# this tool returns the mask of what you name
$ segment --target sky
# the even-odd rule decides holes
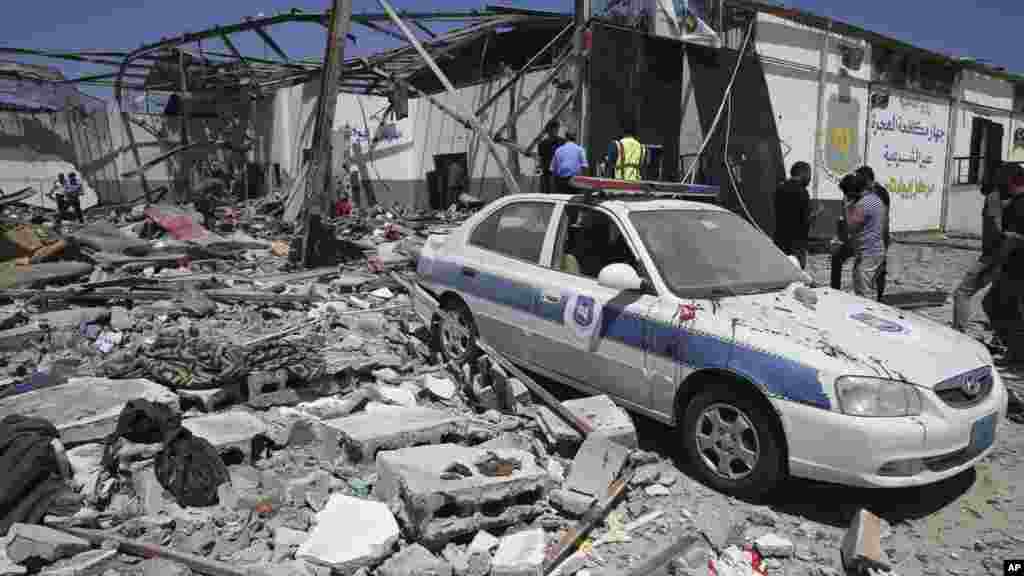
[[[0,20],[0,46],[55,50],[131,50],[184,32],[240,22],[245,16],[270,15],[297,8],[309,11],[325,11],[331,0],[91,0],[83,3],[70,0],[17,0],[18,9]],[[1024,52],[1017,41],[1024,18],[1024,0],[976,0],[972,3],[949,0],[788,0],[785,5],[829,17],[928,49],[956,56],[969,57],[1024,74]],[[534,9],[571,12],[573,0],[389,0],[399,10],[414,12],[480,9],[490,3]],[[272,35],[291,57],[323,57],[325,29],[317,24],[288,24],[271,28]],[[357,46],[347,45],[346,57],[396,46],[394,40],[356,25],[353,30],[360,37]],[[244,54],[274,57],[253,32],[231,37]],[[45,60],[61,68],[67,78],[110,70],[84,64]],[[353,12],[382,12],[377,0],[353,0]],[[37,63],[41,61],[0,53],[0,59]],[[225,52],[224,44],[213,39],[203,46]],[[110,92],[92,87],[84,91],[102,97]]]

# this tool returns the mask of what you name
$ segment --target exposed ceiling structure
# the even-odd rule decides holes
[[[305,23],[323,30],[329,14],[293,11],[275,16],[247,19],[236,24],[183,34],[130,51],[53,51],[0,47],[0,53],[74,61],[110,67],[108,72],[70,79],[46,78],[48,82],[110,86],[121,92],[179,93],[183,91],[192,96],[213,95],[258,98],[277,89],[309,82],[321,75],[321,60],[292,59],[273,38],[273,27],[289,23]],[[517,69],[572,21],[572,15],[498,8],[479,11],[423,13],[401,13],[402,19],[414,24],[424,47],[456,84],[465,85],[500,73],[504,64]],[[385,96],[394,88],[377,71],[406,80],[425,93],[438,93],[442,88],[413,47],[406,46],[361,58],[350,58],[342,65],[340,91]],[[386,14],[352,14],[353,32],[387,35],[405,42]],[[277,58],[256,57],[241,53],[234,38],[243,33],[256,33]],[[434,31],[438,24],[462,24],[459,29],[443,32]],[[534,63],[535,69],[552,65],[551,57]]]

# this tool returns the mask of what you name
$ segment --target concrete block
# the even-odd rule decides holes
[[[90,549],[90,544],[86,540],[44,526],[16,523],[11,526],[8,533],[7,556],[13,563],[24,564],[31,560],[40,560],[46,563],[52,563],[60,559],[67,558]]]
[[[383,400],[387,403],[405,407],[413,407],[417,406],[416,394],[412,391],[405,387],[383,383],[376,386],[375,391],[379,396]]]
[[[431,374],[425,374],[423,377],[423,387],[432,395],[443,400],[449,400],[455,396],[456,392],[456,387],[450,378],[440,378],[436,377]]]
[[[493,552],[500,544],[500,540],[485,530],[480,530],[474,537],[467,549],[468,553],[481,552]]]
[[[434,445],[379,452],[377,459],[378,479],[374,494],[381,501],[399,501],[407,529],[428,548],[440,548],[453,538],[485,529],[504,527],[537,515],[542,511],[538,501],[542,499],[547,486],[547,471],[538,465],[533,454],[518,450],[488,450],[451,444]],[[518,464],[518,469],[508,465],[493,466],[495,460]],[[461,474],[445,474],[458,469]]]
[[[189,430],[196,436],[206,439],[221,453],[233,450],[240,450],[249,459],[252,455],[254,438],[258,436],[267,436],[268,428],[263,420],[252,414],[241,411],[231,411],[186,419],[182,425]]]
[[[364,500],[340,494],[334,494],[323,511],[316,515],[317,524],[307,541],[300,546],[296,557],[344,574],[351,574],[361,567],[368,567],[391,555],[392,550],[399,537],[399,527],[388,506],[384,503]]]
[[[768,558],[787,558],[793,555],[794,549],[794,545],[792,541],[772,533],[768,533],[758,538],[755,542],[755,547],[762,556]]]
[[[842,542],[841,549],[841,557],[843,565],[848,571],[856,571],[874,567],[888,568],[882,559],[881,540],[881,519],[867,510],[860,509],[854,516]]]
[[[542,576],[546,545],[546,536],[543,529],[537,528],[505,536],[502,540],[497,552],[492,561],[492,576]]]
[[[140,564],[142,576],[192,576],[192,570],[183,564],[164,558],[150,558],[145,560]]]
[[[115,550],[91,550],[78,554],[71,558],[63,561],[40,572],[40,576],[87,576],[101,573],[104,566],[113,562],[119,553]]]
[[[325,422],[327,426],[339,432],[341,441],[353,461],[372,460],[378,451],[401,448],[419,444],[442,442],[446,438],[457,438],[464,434],[469,421],[466,417],[428,408],[395,407],[389,410],[384,410],[354,415]]]
[[[549,498],[550,502],[559,510],[568,515],[577,518],[581,517],[587,512],[596,500],[594,496],[583,494],[569,490],[557,489],[551,491]]]
[[[630,415],[622,408],[617,405],[606,395],[599,395],[564,401],[562,405],[577,417],[589,423],[595,429],[591,435],[604,436],[630,449],[639,448],[636,430]],[[570,457],[584,440],[578,432],[546,406],[538,406],[536,416],[538,423],[556,452],[565,457]]]
[[[119,380],[89,377],[71,379],[65,384],[0,399],[0,419],[12,414],[43,418],[54,424],[60,432],[62,442],[67,446],[95,442],[101,442],[115,430],[118,417],[127,402],[134,399],[143,399],[170,406],[176,411],[180,410],[180,403],[177,395],[167,388],[146,379],[129,379]]]
[[[604,437],[596,435],[590,435],[582,445],[573,461],[570,473],[565,486],[569,490],[601,499],[606,497],[609,486],[618,476],[629,457],[629,449]]]
[[[293,505],[301,506],[307,503],[316,511],[321,511],[328,500],[331,475],[324,470],[317,470],[306,476],[286,482],[285,489],[286,503]]]
[[[376,572],[381,576],[452,576],[453,572],[452,566],[444,560],[438,558],[420,544],[412,544],[388,559]]]
[[[204,412],[213,412],[220,398],[224,397],[222,390],[216,389],[212,390],[180,390],[178,394],[183,405],[183,409],[187,410],[187,406],[196,405]]]
[[[274,534],[274,541],[275,547],[295,547],[300,546],[306,542],[311,535],[307,532],[295,530],[284,526],[280,526],[275,529]]]

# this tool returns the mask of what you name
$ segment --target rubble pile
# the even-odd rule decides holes
[[[0,466],[33,455],[41,464],[16,467],[21,483],[6,482],[38,505],[1,505],[0,574],[193,574],[291,576],[331,574],[395,576],[536,576],[628,572],[645,558],[617,552],[614,546],[640,539],[652,548],[700,533],[691,514],[670,502],[695,486],[668,461],[640,449],[631,417],[604,395],[559,402],[491,349],[463,366],[446,365],[431,348],[430,319],[414,311],[432,307],[402,274],[416,259],[416,247],[427,234],[453,225],[459,213],[416,218],[397,210],[384,214],[352,214],[335,222],[339,241],[358,255],[331,266],[299,270],[280,226],[252,211],[208,231],[189,210],[160,205],[95,219],[90,224],[44,237],[31,227],[18,228],[14,280],[0,294],[9,304],[0,308],[0,433]],[[717,547],[705,537],[664,553],[674,573],[770,574],[795,554],[792,541],[770,534]],[[870,519],[860,519],[848,554],[873,570]],[[65,270],[38,272],[40,251],[63,266]]]

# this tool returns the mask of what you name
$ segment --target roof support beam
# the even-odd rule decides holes
[[[456,93],[454,86],[426,51],[412,32],[399,17],[387,0],[378,0],[379,4],[383,7],[390,17],[403,33],[434,73],[451,96],[455,97]],[[477,135],[485,141],[491,154],[502,171],[507,189],[516,194],[521,191],[518,183],[504,162],[494,141],[477,119],[471,116],[467,119]]]
[[[256,27],[254,30],[269,47],[280,57],[287,62],[290,62],[290,59],[284,51],[262,27]]]

